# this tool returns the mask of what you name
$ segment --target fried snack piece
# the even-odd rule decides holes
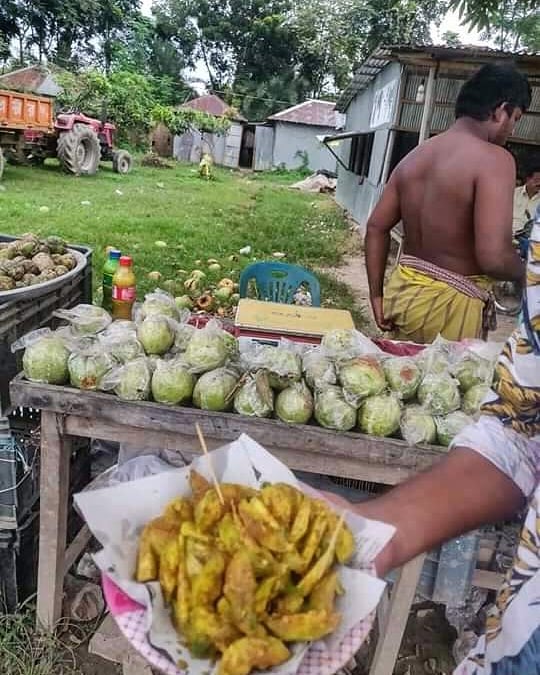
[[[226,621],[220,616],[207,607],[194,607],[191,615],[190,628],[190,642],[189,647],[192,648],[192,644],[191,640],[195,641],[195,646],[197,651],[208,649],[208,643],[214,648],[221,652],[225,651],[228,646],[243,636],[240,633],[231,622]]]
[[[305,535],[308,529],[311,515],[312,504],[312,500],[301,494],[301,500],[299,504],[297,512],[292,525],[289,537],[291,542],[296,543],[300,541]]]
[[[231,556],[239,550],[244,548],[249,554],[256,577],[266,576],[274,574],[278,565],[270,552],[256,543],[248,534],[240,518],[228,512],[221,520],[218,525],[218,542],[223,551]]]
[[[158,558],[153,549],[151,543],[148,529],[145,529],[140,537],[137,565],[135,577],[137,582],[144,583],[158,579],[159,567],[159,563]]]
[[[302,558],[305,566],[303,571],[308,568],[314,557],[319,547],[328,526],[328,520],[325,515],[320,509],[316,509],[312,519],[310,527],[306,536],[304,546],[302,550]]]
[[[298,613],[303,608],[304,602],[304,597],[296,589],[292,589],[288,594],[278,598],[275,604],[275,608],[278,615],[289,615]]]
[[[305,597],[311,593],[316,585],[325,575],[331,567],[334,561],[336,543],[339,536],[339,531],[336,538],[336,530],[334,530],[332,538],[323,554],[321,556],[304,576],[298,584],[297,587],[298,592]]]
[[[212,542],[212,538],[208,535],[203,533],[198,530],[194,522],[186,522],[181,525],[180,531],[181,535],[187,538],[190,538],[199,542],[210,545]]]
[[[356,547],[354,537],[348,525],[344,522],[338,535],[335,552],[336,558],[340,564],[346,564],[352,557]],[[325,548],[329,543],[333,532],[337,526],[339,518],[332,510],[327,507],[326,512],[329,521],[329,525],[324,542]]]
[[[301,493],[292,486],[282,483],[271,485],[265,485],[260,492],[260,497],[265,505],[282,526],[289,530],[295,516],[301,497]]]
[[[262,501],[256,497],[249,500],[242,500],[239,505],[238,510],[241,519],[249,535],[261,545],[275,552],[285,552],[291,549],[282,528],[269,511]]]
[[[308,606],[309,610],[325,610],[329,613],[333,612],[335,598],[340,590],[340,585],[338,576],[336,571],[331,571],[316,585],[309,597]]]
[[[266,619],[265,623],[269,630],[285,642],[308,641],[319,639],[327,635],[335,630],[339,624],[341,617],[338,613],[321,610],[312,610],[303,613],[280,616],[273,615]]]
[[[182,535],[185,539],[185,562],[187,575],[191,579],[202,572],[204,566],[208,561],[212,554],[212,549],[210,545],[188,536]]]
[[[193,520],[193,505],[187,498],[178,498],[171,501],[165,508],[163,515],[163,517],[173,523],[177,523],[179,527],[184,522]]]
[[[178,536],[166,543],[162,550],[159,561],[159,579],[163,593],[166,602],[170,602],[176,590],[178,573],[179,559],[179,545]]]
[[[221,504],[219,497],[215,489],[211,487],[195,505],[194,516],[195,527],[202,533],[207,533],[219,522],[225,513],[225,506]]]
[[[192,582],[192,602],[194,607],[214,605],[212,604],[218,600],[222,592],[224,571],[225,571],[225,558],[223,554],[217,550],[212,553],[207,561],[203,566],[199,574],[195,576]]]
[[[267,669],[284,663],[290,656],[289,649],[279,640],[272,637],[257,638],[245,637],[236,641],[224,651],[219,667],[219,675],[247,675],[254,669]]]
[[[287,580],[286,577],[281,576],[272,576],[264,579],[257,588],[255,595],[255,610],[258,617],[265,615],[270,602],[282,591]]]
[[[185,634],[187,629],[190,615],[191,597],[191,590],[190,583],[187,571],[186,554],[186,542],[184,538],[180,536],[178,542],[179,561],[177,581],[176,602],[174,605],[174,616],[177,629]]]
[[[229,602],[233,622],[241,632],[247,635],[253,635],[256,631],[258,622],[255,610],[255,596],[257,585],[249,554],[243,549],[234,554],[226,569],[223,589],[225,597]]]
[[[212,488],[212,484],[208,481],[199,473],[193,469],[191,469],[189,479],[193,497],[193,501],[196,505],[202,498],[206,492]]]

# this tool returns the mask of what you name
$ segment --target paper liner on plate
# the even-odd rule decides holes
[[[106,575],[105,592],[112,614],[134,647],[154,665],[169,675],[185,675],[186,670],[177,669],[178,662],[186,663],[190,675],[208,675],[218,667],[210,660],[192,658],[172,625],[169,608],[165,606],[159,583],[140,584],[133,581],[140,533],[149,520],[160,515],[169,501],[180,496],[190,496],[189,478],[190,466],[111,487],[77,494],[75,500],[91,531],[104,548],[95,556],[96,563]],[[328,675],[343,666],[360,647],[371,626],[373,614],[386,584],[372,575],[372,560],[393,536],[394,527],[347,513],[346,520],[357,541],[357,552],[350,566],[341,566],[339,572],[345,592],[336,603],[342,618],[339,628],[327,639],[311,644],[297,644],[291,649],[292,657],[283,665],[271,670],[276,675]],[[285,482],[312,494],[313,490],[299,484],[293,473],[281,462],[245,434],[236,441],[211,452],[213,465],[219,481],[243,484],[257,488],[264,482]],[[211,481],[207,458],[199,457],[191,466]]]

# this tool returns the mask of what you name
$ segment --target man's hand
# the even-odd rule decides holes
[[[375,297],[371,299],[371,304],[375,321],[378,327],[383,331],[390,331],[394,329],[393,323],[385,318],[383,308],[383,297]]]

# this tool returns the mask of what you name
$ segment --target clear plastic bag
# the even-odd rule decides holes
[[[108,312],[102,308],[94,305],[84,304],[80,304],[71,309],[61,309],[54,312],[55,316],[70,323],[75,333],[81,335],[95,335],[106,329],[112,323],[112,318]]]
[[[144,302],[137,309],[135,315],[137,321],[141,321],[150,316],[166,316],[176,321],[180,320],[180,312],[172,295],[165,291],[157,288],[154,292],[146,294]]]
[[[153,399],[157,402],[172,405],[187,403],[191,400],[196,379],[183,359],[179,358],[163,360],[157,362],[153,373],[151,386]]]
[[[463,394],[462,409],[463,412],[473,417],[479,413],[482,404],[487,397],[491,390],[490,386],[487,384],[475,384]]]
[[[166,315],[151,314],[138,323],[137,328],[137,338],[142,345],[147,356],[161,356],[169,351],[173,345],[175,340],[177,323]]]
[[[399,398],[405,401],[413,399],[416,393],[422,379],[422,372],[415,359],[410,357],[405,356],[403,357],[390,357],[382,361],[383,370],[389,387]]]
[[[278,418],[287,423],[292,424],[307,424],[313,415],[314,405],[313,397],[307,385],[302,381],[293,382],[290,386],[279,392],[276,398],[275,405],[275,412]]]
[[[321,344],[321,350],[322,354],[337,362],[345,361],[360,356],[371,354],[381,354],[382,352],[370,339],[355,329],[336,329],[325,334],[322,339]]]
[[[417,394],[419,402],[430,412],[434,415],[446,415],[459,409],[461,401],[458,382],[447,373],[435,374],[426,374],[419,387]]]
[[[30,332],[12,344],[11,349],[13,353],[24,348],[23,363],[23,371],[27,379],[34,382],[59,385],[66,384],[69,380],[68,362],[71,350],[74,346],[74,341],[47,328]]]
[[[234,410],[241,415],[261,418],[270,417],[274,409],[274,394],[270,386],[268,376],[265,371],[259,371],[253,374],[247,373],[240,382],[234,398]]]
[[[323,355],[320,347],[316,347],[306,352],[302,358],[302,368],[306,382],[312,390],[318,390],[337,383],[337,373],[333,361],[328,357]]]
[[[363,433],[379,437],[393,436],[400,428],[401,410],[401,404],[399,399],[394,393],[385,393],[374,396],[368,398],[363,401],[358,413],[358,423],[360,428]]]
[[[137,337],[136,327],[133,322],[126,321],[115,322],[102,333],[98,335],[98,339],[103,349],[107,352],[119,363],[123,364],[145,355],[144,349]]]
[[[253,344],[242,353],[241,360],[247,371],[265,370],[268,374],[270,386],[274,389],[282,391],[292,384],[301,380],[302,376],[302,363],[299,347],[290,341],[282,340],[278,346]]]
[[[171,349],[172,353],[177,354],[185,352],[192,337],[197,329],[189,323],[191,316],[190,310],[183,309],[179,314],[179,318],[175,328],[175,338],[174,343]]]
[[[201,329],[196,329],[188,343],[184,354],[184,358],[194,373],[204,373],[223,366],[231,356],[231,339],[236,340],[233,336],[227,335],[218,320],[212,319]]]
[[[345,398],[352,405],[359,407],[364,399],[380,394],[386,389],[387,385],[383,369],[377,357],[372,355],[368,355],[352,359],[342,363],[338,370],[339,381],[343,387]]]
[[[437,430],[437,439],[439,444],[443,446],[448,447],[457,434],[461,432],[464,428],[473,422],[473,419],[463,412],[458,410],[451,413],[445,416],[435,417],[435,422]]]
[[[101,382],[101,388],[105,391],[112,390],[119,398],[130,401],[147,400],[150,393],[152,374],[153,370],[148,359],[143,356],[118,367],[114,368],[104,376]]]
[[[411,446],[436,443],[437,437],[437,431],[435,421],[432,415],[420,405],[410,405],[405,408],[401,417],[400,424],[401,437]]]
[[[471,350],[467,349],[452,368],[452,375],[458,380],[461,390],[466,392],[476,385],[485,384],[490,384],[493,378],[495,365],[495,361],[486,359],[475,352]]]
[[[339,431],[348,431],[357,425],[357,409],[346,401],[342,388],[334,385],[328,385],[324,388],[318,390],[315,394],[315,399],[314,416],[318,423],[325,428],[332,429]]]
[[[68,367],[71,385],[79,389],[88,390],[98,390],[104,376],[111,371],[115,364],[114,360],[107,352],[100,348],[100,344],[95,342],[73,351],[70,355],[68,361]]]

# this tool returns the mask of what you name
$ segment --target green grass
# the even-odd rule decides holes
[[[280,172],[258,175],[215,169],[215,180],[205,182],[199,178],[193,165],[176,165],[174,169],[136,168],[129,176],[119,176],[104,164],[97,176],[77,178],[63,174],[56,163],[51,161],[41,168],[6,167],[0,194],[0,233],[19,234],[30,231],[41,235],[58,234],[72,243],[86,244],[94,249],[94,282],[97,290],[106,246],[114,246],[133,256],[140,295],[169,280],[175,281],[179,294],[187,273],[196,268],[205,269],[208,258],[218,258],[223,268],[210,281],[226,276],[237,280],[241,269],[253,260],[271,259],[274,252],[286,252],[286,261],[313,268],[337,266],[350,243],[347,226],[340,212],[327,196],[300,193],[287,188],[300,176]],[[348,287],[320,274],[324,303],[353,310],[358,321],[362,313],[356,308]],[[157,284],[146,277],[153,269],[163,273],[162,281]],[[252,248],[249,256],[240,256],[238,250],[248,245]],[[156,247],[155,241],[166,241],[167,248]]]

